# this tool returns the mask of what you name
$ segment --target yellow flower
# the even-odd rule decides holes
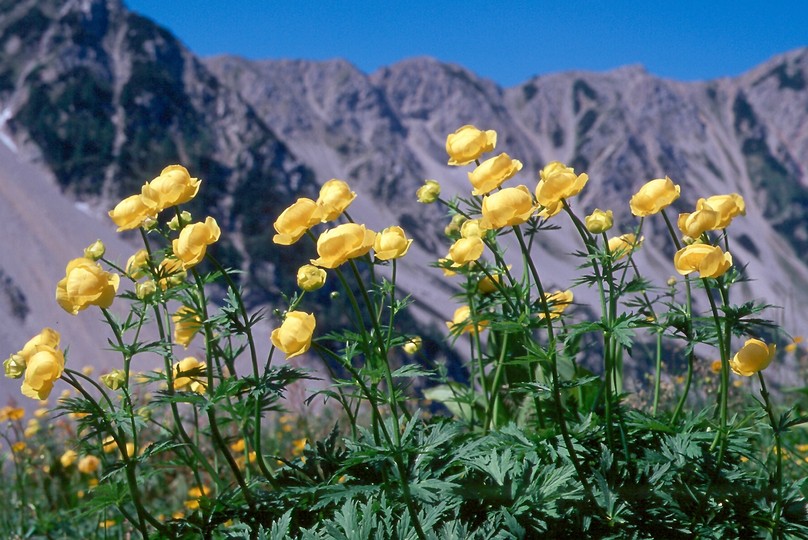
[[[93,474],[99,469],[100,465],[100,459],[92,455],[86,455],[81,458],[78,463],[77,467],[80,472],[86,474]]]
[[[719,359],[717,359],[712,362],[710,366],[710,370],[715,374],[717,374],[721,373],[722,367],[722,361]]]
[[[421,349],[422,343],[422,338],[418,336],[415,336],[408,341],[403,345],[403,349],[406,354],[411,355],[415,354]]]
[[[187,349],[193,338],[203,325],[200,317],[192,307],[182,305],[172,317],[174,324],[174,341]]]
[[[594,234],[600,234],[611,229],[613,225],[613,214],[612,210],[606,210],[606,211],[596,208],[591,214],[585,217],[585,225],[587,229],[590,232]]]
[[[502,183],[515,175],[523,166],[521,161],[510,158],[506,152],[483,162],[472,171],[468,173],[469,180],[474,188],[471,195],[481,195],[486,194],[499,187]]]
[[[305,448],[307,440],[306,438],[299,438],[301,439],[296,439],[292,441],[292,456],[298,456],[302,454]]]
[[[93,260],[97,260],[103,257],[105,250],[105,246],[101,240],[97,240],[84,249],[84,257]]]
[[[157,283],[162,290],[166,290],[169,286],[182,284],[186,277],[186,271],[184,270],[182,261],[174,257],[166,257],[160,264],[157,270],[157,275],[160,276]]]
[[[33,399],[47,399],[52,389],[54,383],[63,373],[65,362],[63,353],[58,349],[44,345],[40,345],[28,360],[21,390],[22,394]]]
[[[484,248],[484,241],[479,237],[474,236],[467,238],[460,238],[451,246],[447,258],[453,262],[453,267],[458,267],[463,266],[473,261],[477,261],[482,255]]]
[[[573,168],[568,167],[557,160],[546,165],[540,173],[540,179],[536,188],[536,198],[543,207],[551,209],[549,215],[554,215],[560,211],[559,203],[563,199],[567,199],[580,193],[588,181],[588,175],[584,173],[576,175]]]
[[[317,243],[317,251],[320,258],[309,261],[314,265],[326,268],[336,268],[348,260],[367,254],[373,246],[375,241],[375,233],[363,225],[352,223],[346,223],[325,231],[319,236]]]
[[[273,330],[271,334],[271,341],[273,345],[285,353],[288,359],[305,353],[310,347],[316,323],[314,315],[298,311],[291,311],[287,313],[280,327]]]
[[[305,291],[310,292],[320,289],[324,284],[326,280],[326,272],[321,268],[308,264],[299,267],[297,274],[297,283],[298,287]]]
[[[498,290],[497,286],[501,281],[501,277],[499,274],[495,274],[491,276],[486,276],[481,279],[478,283],[477,287],[477,291],[481,294],[489,294],[494,292]]]
[[[674,266],[679,274],[686,275],[698,270],[700,278],[716,278],[724,274],[732,266],[732,257],[730,253],[724,253],[719,247],[706,244],[693,244],[685,247],[678,251],[674,256]]]
[[[148,268],[149,255],[147,249],[140,249],[131,256],[129,257],[125,268],[127,276],[134,280],[138,279],[146,275]]]
[[[140,283],[136,283],[135,290],[137,298],[142,300],[155,293],[157,289],[157,284],[154,280],[150,279]]]
[[[273,243],[281,245],[292,245],[312,227],[321,222],[323,214],[323,209],[313,200],[306,198],[299,198],[298,200],[282,212],[273,224],[274,229],[277,233],[273,238]]]
[[[470,332],[474,332],[478,333],[487,325],[487,321],[479,321],[476,326],[470,319],[471,315],[470,306],[464,305],[455,310],[452,321],[447,321],[446,324],[450,331],[454,334],[461,334]]]
[[[742,376],[751,376],[760,371],[764,370],[771,362],[774,356],[776,349],[776,344],[768,344],[758,339],[752,338],[747,340],[743,346],[734,356],[730,361],[730,366],[733,372]]]
[[[17,408],[9,406],[4,406],[0,411],[0,422],[5,421],[17,421],[22,419],[25,414],[25,410],[22,408]]]
[[[551,319],[559,318],[560,316],[574,300],[574,296],[571,290],[563,291],[559,290],[546,295],[546,299]],[[540,319],[545,319],[545,313],[541,310],[538,315]]]
[[[194,198],[199,189],[200,180],[196,178],[191,178],[186,168],[180,165],[170,165],[162,170],[159,176],[144,185],[141,191],[141,195],[145,205],[154,210],[160,211],[166,208],[187,202]]]
[[[441,186],[436,180],[426,180],[425,182],[416,192],[417,199],[419,203],[428,204],[433,203],[440,197]]]
[[[630,201],[630,207],[632,212],[635,216],[642,217],[656,214],[679,198],[680,194],[680,185],[674,185],[671,179],[667,177],[652,180],[643,185],[637,193],[633,195]]]
[[[376,259],[383,260],[387,260],[396,259],[404,256],[412,243],[412,239],[407,239],[404,230],[398,226],[391,226],[376,234],[373,247]]]
[[[102,448],[105,453],[109,453],[114,452],[117,448],[117,444],[114,439],[115,438],[111,435],[105,438],[102,444]]]
[[[322,210],[321,222],[327,222],[332,221],[338,218],[352,202],[356,197],[356,193],[351,191],[347,183],[341,180],[335,179],[331,179],[321,187],[316,205]]]
[[[733,218],[739,215],[745,215],[745,202],[742,196],[736,193],[729,194],[710,196],[703,202],[719,214],[718,222],[714,228],[720,230],[726,228],[731,222]]]
[[[537,208],[527,187],[522,185],[516,187],[506,188],[493,194],[484,197],[482,204],[482,218],[480,222],[480,227],[486,230],[518,225],[527,221],[535,212]]]
[[[720,218],[720,214],[707,204],[704,199],[698,199],[696,211],[692,213],[680,213],[677,223],[678,227],[683,234],[694,239],[698,238],[706,231],[715,229],[719,223]]]
[[[627,256],[632,251],[636,249],[641,245],[643,238],[637,239],[635,234],[631,233],[627,233],[617,237],[613,237],[608,240],[608,248],[610,253],[615,256],[615,260],[619,260]]]
[[[60,462],[62,467],[67,468],[74,464],[78,458],[78,454],[73,450],[71,449],[64,452],[60,458]]]
[[[108,214],[112,220],[118,227],[117,231],[131,230],[140,227],[149,218],[153,218],[156,212],[147,205],[140,194],[127,197],[117,204],[114,209],[108,212]]]
[[[39,432],[40,428],[40,424],[38,419],[33,418],[28,421],[23,433],[26,438],[32,438],[35,434]]]
[[[456,166],[465,165],[474,161],[480,157],[483,153],[492,151],[496,145],[497,137],[496,132],[492,130],[482,131],[471,125],[464,125],[451,134],[447,136],[445,147],[447,153],[449,157],[448,165],[454,165]]]
[[[107,387],[112,390],[117,390],[126,384],[126,375],[124,370],[118,369],[114,369],[106,374],[100,376],[101,382]]]
[[[56,292],[56,300],[65,311],[74,315],[92,305],[107,308],[113,303],[121,276],[104,271],[97,262],[86,258],[77,258],[70,261],[66,268],[66,277],[58,282]]]
[[[464,221],[460,229],[460,233],[462,238],[481,238],[485,232],[481,227],[479,219],[470,219],[465,221]]]
[[[187,357],[174,364],[174,373],[173,388],[177,391],[190,391],[198,393],[205,393],[207,386],[207,381],[205,377],[206,368],[206,364],[193,357]]]
[[[220,229],[214,218],[208,216],[204,223],[197,223],[189,224],[181,230],[178,238],[173,240],[172,245],[173,254],[182,262],[183,269],[187,269],[196,265],[204,258],[207,246],[216,242],[220,236]]]
[[[246,443],[245,439],[242,438],[235,442],[230,445],[230,449],[234,452],[239,453],[244,451],[246,447]]]
[[[10,357],[5,363],[6,376],[12,378],[20,378],[33,355],[40,350],[47,349],[55,350],[59,347],[60,339],[60,334],[51,328],[46,327],[38,334],[29,340],[20,351]]]

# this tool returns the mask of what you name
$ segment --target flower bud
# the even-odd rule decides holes
[[[320,289],[324,284],[326,280],[326,271],[323,269],[310,264],[307,264],[300,267],[297,273],[297,283],[298,287],[307,292],[311,292]]]
[[[16,379],[22,377],[26,367],[26,362],[24,357],[18,353],[14,353],[9,358],[4,361],[5,377]]]
[[[120,369],[115,369],[110,372],[105,374],[100,377],[101,382],[111,390],[117,390],[122,387],[126,384],[126,375],[124,371]]]
[[[191,223],[192,219],[191,213],[187,211],[182,211],[179,216],[175,215],[167,224],[170,230],[176,231],[181,229],[185,225]]]
[[[157,285],[155,281],[150,279],[136,284],[135,289],[136,294],[137,298],[143,300],[153,294],[157,289]]]
[[[440,197],[441,186],[436,180],[426,180],[424,184],[420,187],[418,189],[416,193],[418,202],[425,204],[430,204],[435,202]]]
[[[613,213],[610,209],[605,211],[597,208],[591,214],[585,217],[585,226],[592,234],[600,234],[607,231],[613,227]]]
[[[105,246],[101,240],[97,240],[84,249],[84,257],[88,259],[95,260],[102,258],[105,252]]]
[[[415,336],[406,343],[404,344],[403,349],[405,353],[409,355],[413,355],[421,349],[422,343],[422,338],[418,336]]]

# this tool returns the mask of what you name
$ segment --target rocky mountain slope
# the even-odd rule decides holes
[[[540,167],[558,159],[590,174],[590,183],[575,204],[581,214],[598,207],[614,209],[618,229],[628,231],[637,224],[628,211],[628,197],[648,179],[668,175],[683,187],[677,209],[688,212],[698,197],[738,191],[747,201],[747,216],[733,224],[733,256],[759,279],[745,285],[744,295],[784,306],[772,315],[795,334],[805,333],[808,299],[808,48],[785,53],[737,78],[694,83],[660,79],[635,66],[604,73],[570,72],[538,77],[512,88],[502,88],[460,67],[417,57],[366,75],[345,61],[248,61],[233,57],[198,59],[164,29],[126,9],[119,0],[0,0],[0,142],[6,144],[0,162],[37,162],[43,181],[59,187],[38,194],[65,199],[49,217],[71,214],[77,203],[95,218],[99,233],[71,240],[55,219],[21,250],[2,260],[3,320],[18,320],[31,336],[52,314],[34,310],[34,296],[52,297],[51,287],[25,284],[10,268],[31,267],[45,237],[73,247],[73,257],[89,242],[114,230],[104,212],[170,163],[182,163],[206,183],[193,210],[213,214],[226,232],[218,253],[243,271],[253,305],[271,303],[307,252],[272,245],[272,221],[297,195],[313,195],[320,184],[333,177],[347,180],[359,194],[350,214],[374,228],[400,223],[416,241],[399,274],[403,288],[414,295],[419,323],[438,332],[453,310],[453,285],[427,264],[446,254],[449,244],[441,235],[447,219],[436,205],[418,205],[413,194],[426,177],[439,180],[446,195],[469,193],[466,170],[446,166],[445,136],[466,122],[499,132],[498,148],[526,164],[516,180],[534,187]],[[567,287],[574,264],[571,234],[567,226],[543,239],[534,253],[552,286]],[[660,220],[648,220],[640,263],[663,280],[674,271]],[[28,186],[32,181],[20,168],[9,168],[1,181]],[[20,347],[17,331],[0,335],[0,355]],[[28,202],[7,202],[32,214],[49,204],[30,197]],[[58,275],[71,254],[52,260]],[[12,199],[19,194],[4,188],[0,196]],[[587,290],[576,290],[576,298],[587,299]]]

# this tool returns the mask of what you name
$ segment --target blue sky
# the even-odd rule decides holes
[[[463,66],[502,85],[512,86],[537,75],[576,69],[602,71],[629,64],[642,64],[654,75],[688,81],[738,75],[778,53],[808,45],[808,0],[730,1],[719,0],[683,1],[547,1],[333,0],[124,0],[128,7],[169,29],[194,52],[202,56],[229,53],[252,59],[287,58],[320,60],[343,57],[367,73],[409,57],[426,55]]]

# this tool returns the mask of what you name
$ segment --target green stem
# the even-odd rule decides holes
[[[760,391],[764,402],[766,412],[774,433],[776,452],[776,481],[777,497],[774,509],[774,523],[773,538],[780,538],[779,524],[782,512],[783,498],[783,453],[780,429],[772,406],[769,393],[762,372],[758,370],[757,374],[761,387]]]

